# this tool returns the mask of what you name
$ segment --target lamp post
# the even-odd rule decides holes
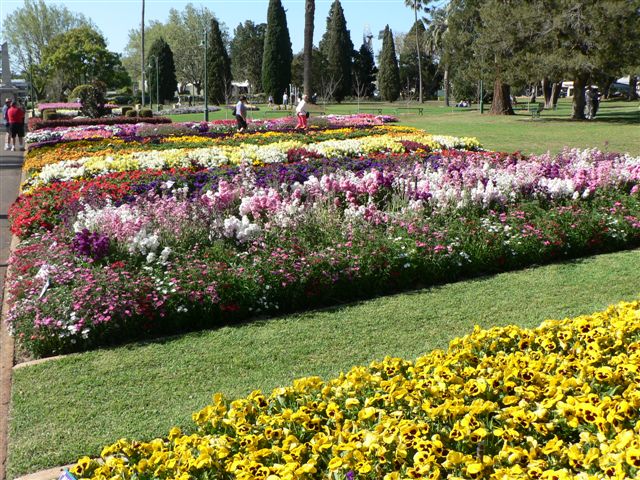
[[[208,88],[207,59],[208,37],[208,32],[206,28],[204,30],[204,38],[203,42],[204,48],[204,57],[203,61],[204,71],[204,120],[208,122],[209,121],[208,100]]]
[[[153,58],[155,62],[156,74],[156,99],[157,109],[158,113],[160,111],[159,96],[159,74],[158,59],[156,55],[153,55],[152,58]],[[149,65],[150,69],[152,66],[150,63]]]
[[[33,65],[32,60],[31,53],[29,53],[29,64],[30,78],[29,85],[30,89],[31,111],[31,116],[35,118],[35,110],[34,108],[35,102],[33,84]]]

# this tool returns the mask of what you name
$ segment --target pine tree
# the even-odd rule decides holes
[[[177,84],[173,54],[171,49],[166,41],[161,36],[151,45],[148,56],[148,68],[146,74],[148,82],[150,98],[156,103],[162,104],[167,100],[173,100],[177,88]],[[159,88],[156,87],[156,77],[158,80]],[[157,73],[156,70],[156,59],[157,61]]]
[[[339,102],[346,96],[351,94],[352,84],[352,66],[353,46],[342,7],[339,0],[335,0],[331,8],[327,21],[327,26],[326,31],[320,43],[320,48],[328,62],[328,67],[327,76],[332,78],[339,83],[334,93],[335,100]]]
[[[400,90],[399,69],[395,51],[395,47],[392,33],[388,25],[386,25],[383,36],[383,45],[379,61],[378,84],[378,88],[383,99],[393,102],[398,99]]]
[[[283,93],[288,89],[291,78],[291,66],[293,55],[285,12],[280,0],[270,0],[267,15],[267,27],[265,39],[262,68],[262,84],[265,95],[272,95],[276,103],[281,103]]]
[[[209,42],[207,56],[207,76],[208,100],[214,104],[226,104],[231,86],[231,70],[229,57],[223,42],[220,27],[217,20],[214,17],[211,21],[211,27],[209,33]]]
[[[376,78],[377,69],[374,60],[373,53],[367,43],[363,43],[354,57],[353,70],[353,89],[358,97],[371,97],[375,89],[374,82]]]

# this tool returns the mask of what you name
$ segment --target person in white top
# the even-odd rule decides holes
[[[302,98],[298,104],[296,108],[297,119],[298,119],[297,123],[296,128],[300,128],[306,130],[308,126],[307,124],[309,113],[307,109],[308,95],[304,94]]]

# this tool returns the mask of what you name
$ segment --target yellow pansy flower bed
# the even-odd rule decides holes
[[[217,393],[211,404],[192,415],[196,426],[190,434],[174,427],[166,437],[144,442],[122,439],[103,449],[100,460],[81,458],[71,471],[80,478],[103,479],[159,478],[164,479],[378,479],[391,480],[412,478],[435,479],[611,479],[636,478],[640,473],[639,368],[640,364],[640,301],[612,305],[604,311],[571,319],[547,321],[534,330],[510,326],[475,330],[466,337],[453,339],[447,351],[436,350],[412,362],[389,357],[325,381],[317,377],[303,378],[266,396],[257,390],[246,397],[229,402]]]

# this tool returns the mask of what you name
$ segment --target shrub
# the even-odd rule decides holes
[[[106,114],[105,106],[106,100],[105,101],[106,85],[102,82],[96,81],[91,85],[85,86],[89,88],[80,89],[79,97],[81,105],[80,114],[93,118],[98,118]]]
[[[54,120],[62,118],[62,116],[55,111],[57,110],[50,109],[52,110],[47,110],[43,111],[42,116],[43,120]]]
[[[145,118],[149,118],[153,117],[153,113],[151,109],[145,108],[144,108],[140,110],[139,115],[141,117]]]
[[[138,123],[139,121],[134,112],[133,118],[124,116],[94,119],[74,119],[52,120],[46,120],[34,117],[29,119],[28,124],[29,130],[33,132],[40,129],[62,127],[71,127],[93,125],[106,125],[127,124]],[[155,123],[159,124],[164,123],[172,123],[171,119],[166,117],[154,117],[145,119],[145,123]]]
[[[128,112],[133,110],[133,107],[129,106],[125,106],[121,108],[122,112],[123,117],[124,116],[128,116],[127,114]]]
[[[79,85],[73,89],[67,98],[69,103],[70,102],[78,102],[78,99],[85,95],[87,91],[89,91],[92,87],[92,85],[88,84],[81,84],[83,85]]]
[[[138,116],[138,111],[133,109],[130,109],[125,112],[124,113],[124,108],[123,110],[123,114],[127,117],[129,118]]]

